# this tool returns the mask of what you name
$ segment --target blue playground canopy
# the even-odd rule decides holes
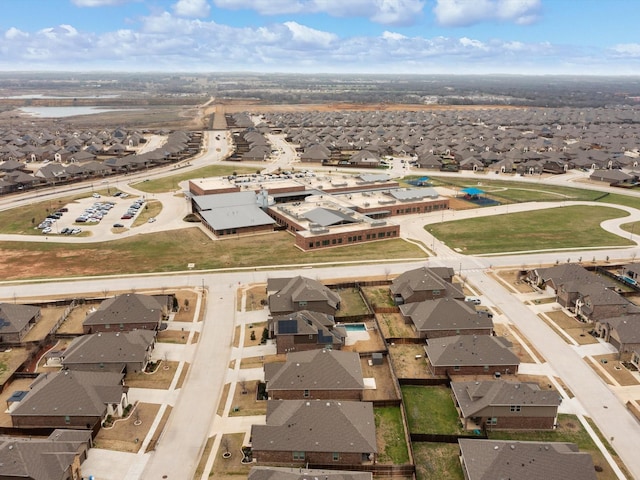
[[[482,190],[477,188],[471,187],[460,190],[462,193],[473,196],[476,195],[480,195],[486,193]]]

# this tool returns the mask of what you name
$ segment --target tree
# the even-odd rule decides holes
[[[255,330],[252,330],[250,335],[250,339],[255,342],[256,338]]]
[[[184,300],[184,305],[185,311],[188,311],[189,309],[189,300],[190,299],[186,298]]]

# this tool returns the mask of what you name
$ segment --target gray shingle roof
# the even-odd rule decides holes
[[[299,390],[303,389],[316,390],[351,390],[364,388],[363,376],[358,352],[337,351],[333,350],[318,349],[308,351],[288,353],[286,362],[269,363],[264,366],[267,390]]]
[[[269,400],[267,404],[266,425],[252,425],[252,446],[255,451],[292,451],[358,453],[377,453],[375,421],[371,402],[337,401]]]
[[[557,392],[553,391],[541,390],[537,384],[520,382],[509,382],[500,380],[500,381],[466,382],[451,382],[451,388],[460,408],[464,418],[469,418],[488,406],[508,406],[512,405],[529,406],[558,406],[560,402]]]
[[[464,301],[446,297],[441,299],[418,302],[400,305],[401,314],[410,318],[418,331],[459,330],[461,331],[471,329],[493,329],[493,320],[486,311],[477,311]]]
[[[571,443],[549,442],[530,442],[469,439],[458,439],[460,448],[466,469],[465,476],[469,480],[486,480],[507,479],[530,480],[595,480],[596,476],[593,462],[589,454],[579,452],[577,446]]]
[[[155,330],[137,330],[129,332],[98,333],[89,335],[85,335],[75,338],[65,351],[62,358],[64,368],[74,369],[77,364],[95,364],[97,369],[100,364],[121,364],[123,368],[127,362],[143,362],[145,358],[147,349],[153,344],[155,337]]]
[[[459,335],[429,340],[425,349],[431,364],[438,367],[455,366],[519,365],[520,361],[516,355],[509,350],[510,342],[501,337],[482,335]]]
[[[62,372],[42,374],[31,384],[31,390],[11,413],[12,416],[102,416],[106,411],[106,404],[116,404],[120,402],[124,388],[122,384],[123,374],[117,373],[102,372],[60,371]]]
[[[82,325],[92,325],[140,323],[158,324],[162,315],[162,308],[158,301],[152,296],[132,293],[120,295],[103,301],[97,310],[87,316]]]
[[[40,308],[35,306],[6,303],[0,303],[0,335],[4,333],[15,333],[21,331],[32,318],[40,313]]]
[[[286,312],[290,312],[295,310],[294,305],[300,302],[325,302],[332,308],[337,309],[340,302],[340,296],[316,280],[305,277],[299,276],[281,282],[271,283],[271,285],[280,285],[284,284],[277,292],[269,295],[269,306],[271,313]]]

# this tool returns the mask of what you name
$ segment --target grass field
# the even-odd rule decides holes
[[[429,480],[433,479],[446,480],[464,480],[464,476],[459,459],[459,448],[458,444],[419,442],[421,443],[413,443],[414,458],[416,466],[416,476],[417,480]]]
[[[449,388],[442,386],[423,387],[419,386],[403,386],[402,391],[405,407],[407,412],[409,428],[412,433],[449,434],[465,433],[460,422]]]
[[[378,457],[379,463],[391,463],[397,465],[409,463],[408,447],[406,443],[400,408],[398,407],[379,407],[374,409],[375,420],[376,424],[376,434],[379,452]]]
[[[239,174],[255,173],[256,169],[252,168],[223,165],[211,165],[197,169],[181,172],[174,175],[132,184],[134,188],[147,193],[163,193],[172,191],[177,189],[180,182],[192,179],[205,178],[219,176],[227,176],[234,173]]]
[[[629,240],[607,232],[599,226],[605,220],[627,216],[626,212],[609,207],[571,206],[553,209],[482,217],[430,225],[425,228],[450,247],[467,254],[480,254],[537,250],[549,250],[565,248],[620,246],[635,245]],[[588,231],[588,235],[580,234]]]
[[[182,230],[145,234],[109,242],[88,244],[68,244],[48,242],[0,242],[0,271],[4,272],[4,279],[49,278],[59,276],[101,275],[179,271],[186,270],[188,263],[195,263],[195,270],[208,269],[325,262],[330,264],[368,259],[390,260],[405,258],[424,258],[424,253],[414,246],[398,239],[321,250],[314,252],[302,252],[294,246],[292,237],[284,231],[262,236],[236,238],[220,241],[212,241],[196,227]]]
[[[431,183],[435,186],[447,186],[458,190],[470,187],[479,188],[485,192],[487,196],[503,203],[510,203],[534,201],[562,201],[566,200],[583,201],[599,201],[605,203],[612,203],[640,208],[640,198],[619,194],[604,193],[599,191],[577,188],[527,182],[496,180],[478,175],[477,178],[451,177],[430,177]]]

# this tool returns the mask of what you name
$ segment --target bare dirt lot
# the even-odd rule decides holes
[[[425,351],[423,345],[409,344],[396,344],[389,346],[389,355],[395,373],[398,378],[433,378],[428,368],[425,357]]]
[[[159,410],[160,405],[154,404],[138,403],[127,418],[116,420],[113,426],[109,428],[101,428],[94,442],[96,447],[112,450],[135,453],[139,450]]]

